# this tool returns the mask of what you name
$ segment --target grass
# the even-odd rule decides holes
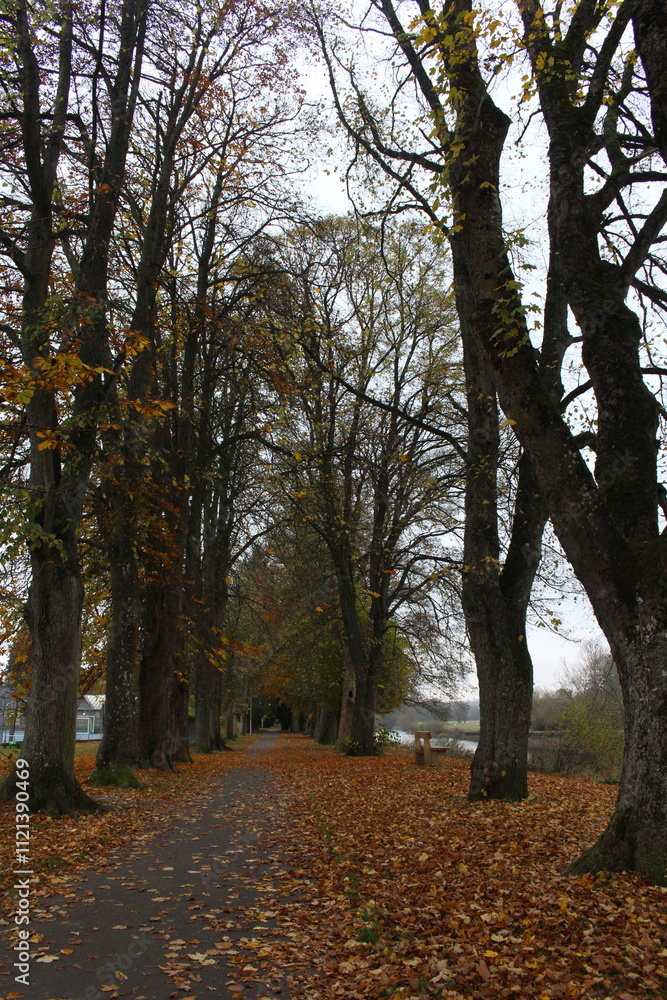
[[[479,720],[469,720],[462,722],[458,722],[451,720],[442,723],[443,730],[444,732],[451,731],[457,731],[469,733],[479,733],[480,725]]]

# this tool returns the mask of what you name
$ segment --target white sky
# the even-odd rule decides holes
[[[576,604],[571,598],[564,600],[559,609],[563,624],[558,634],[546,629],[529,626],[527,636],[534,667],[534,682],[536,687],[551,688],[558,687],[564,663],[572,667],[581,657],[583,643],[598,641],[606,649],[606,643],[586,597],[579,597]]]

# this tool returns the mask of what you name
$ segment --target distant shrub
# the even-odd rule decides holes
[[[558,741],[555,770],[571,772],[589,771],[597,777],[608,779],[619,776],[623,758],[624,736],[622,719],[614,708],[609,706],[601,706],[580,697],[575,699],[560,712],[558,719],[557,733]]]
[[[359,755],[361,748],[360,744],[355,740],[351,738],[344,738],[337,741],[336,746],[337,751],[347,756],[355,756]]]
[[[398,733],[390,729],[381,722],[376,722],[375,729],[375,737],[376,754],[383,754],[389,747],[402,745]]]
[[[556,692],[537,691],[533,704],[532,728],[544,734],[531,751],[533,764],[542,770],[569,773],[588,773],[601,780],[614,781],[618,779],[622,765],[624,744],[623,709],[620,685],[614,663],[610,655],[596,646],[588,646],[580,664],[565,676],[563,686]]]

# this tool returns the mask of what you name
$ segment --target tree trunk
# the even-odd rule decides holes
[[[667,632],[663,608],[662,626],[658,627],[654,616],[639,608],[632,642],[622,649],[617,648],[614,653],[624,694],[625,744],[623,769],[615,808],[608,826],[598,841],[570,866],[569,871],[574,874],[604,870],[620,871],[631,870],[639,871],[660,885],[667,886],[667,725],[667,680],[664,666],[667,661]]]
[[[198,656],[195,672],[195,745],[197,752],[206,753],[221,749],[223,743],[220,728],[221,694],[221,673],[209,660],[205,650]]]
[[[477,669],[480,697],[480,738],[472,761],[469,797],[471,801],[488,798],[518,801],[528,795],[527,758],[533,687],[532,663],[525,641],[520,642],[517,634],[521,624],[510,625],[511,620],[502,597],[498,592],[495,609],[489,595],[474,609],[466,602],[468,610],[466,616]],[[470,587],[467,601],[474,599],[475,587]],[[508,632],[502,628],[503,623],[509,625]]]
[[[211,753],[214,749],[211,730],[211,708],[210,693],[207,674],[209,665],[206,661],[205,653],[200,652],[197,657],[194,673],[195,701],[195,748],[198,753]]]
[[[337,737],[337,742],[343,746],[352,738],[352,724],[356,694],[356,680],[353,665],[346,649],[341,649],[344,665],[344,674],[340,716]]]
[[[352,752],[363,756],[374,755],[377,751],[375,739],[375,720],[377,700],[377,691],[382,659],[382,651],[374,648],[366,661],[358,666],[355,672],[355,694],[351,738],[353,748]]]
[[[213,750],[219,750],[224,749],[224,741],[221,730],[222,677],[220,671],[216,669],[213,679],[212,696],[209,706],[209,729],[211,746]]]
[[[133,550],[134,532],[128,538],[122,523],[112,538],[110,547],[111,603],[111,621],[107,645],[106,668],[106,693],[104,734],[97,753],[93,781],[99,785],[119,785],[123,787],[140,787],[133,771],[140,758],[138,734],[138,656],[139,590],[136,557]]]
[[[188,725],[190,685],[188,679],[180,669],[179,658],[176,654],[175,659],[176,665],[171,675],[169,686],[168,730],[167,736],[168,752],[172,762],[193,763],[189,750],[189,729]]]
[[[526,608],[540,557],[540,543],[546,516],[533,471],[525,455],[521,460],[511,539],[504,568],[500,566],[497,501],[497,480],[499,445],[499,420],[491,370],[480,346],[470,335],[466,295],[461,293],[459,305],[463,335],[469,431],[468,435],[462,604],[477,671],[480,696],[480,738],[472,761],[469,797],[472,801],[488,798],[517,801],[528,795],[528,741],[532,701],[533,678],[532,663],[526,641]]]
[[[30,766],[29,793],[30,810],[44,809],[49,815],[71,814],[74,808],[93,810],[100,807],[83,792],[74,774],[74,754],[78,697],[77,691],[81,657],[81,621],[83,592],[75,538],[69,534],[68,557],[58,558],[46,545],[32,552],[33,576],[27,604],[27,617],[31,635],[30,661],[32,668],[32,683],[27,705],[25,738],[21,754]],[[3,785],[2,798],[11,798],[15,793],[13,773]]]
[[[225,738],[227,742],[236,738],[234,714],[234,707],[231,703],[226,712],[225,725]]]
[[[144,602],[144,647],[142,653],[139,674],[139,743],[141,766],[173,770],[169,754],[170,748],[168,741],[168,702],[171,676],[174,668],[174,642],[173,625],[175,612],[173,588],[157,583],[147,586]]]
[[[636,0],[632,7],[632,16],[636,48],[642,63],[646,75],[652,114],[652,121],[656,143],[662,154],[663,160],[667,161],[667,85],[665,81],[665,67],[667,59],[667,16],[664,3],[659,0]]]
[[[375,753],[375,741],[374,737],[378,676],[374,655],[367,655],[357,609],[357,600],[353,582],[353,573],[343,553],[334,550],[337,563],[337,578],[345,648],[345,675],[341,708],[341,719],[339,729],[339,743],[345,752],[354,755],[371,755]]]
[[[337,742],[345,752],[354,755],[373,755],[375,751],[375,718],[377,699],[377,688],[379,676],[377,665],[364,658],[354,664],[349,656],[346,659],[346,667],[341,704],[341,708]]]
[[[313,738],[316,742],[320,742],[320,736],[322,731],[324,716],[325,718],[325,710],[320,704],[316,710],[314,727],[313,728]]]
[[[336,744],[339,722],[338,714],[334,711],[329,709],[325,711],[325,716],[322,725],[321,734],[318,742],[324,745],[332,745]]]
[[[336,743],[339,729],[339,722],[337,713],[330,709],[321,707],[318,711],[318,718],[314,733],[314,738],[319,744],[326,745],[332,745]]]

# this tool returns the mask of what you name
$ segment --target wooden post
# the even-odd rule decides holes
[[[414,744],[417,763],[422,763],[428,767],[432,762],[432,753],[430,743],[431,732],[427,731],[417,731],[415,734],[415,744]]]

